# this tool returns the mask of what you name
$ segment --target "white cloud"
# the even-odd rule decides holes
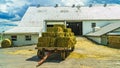
[[[4,13],[8,13],[8,16],[13,17],[15,14],[15,17],[10,20],[16,20],[14,19],[19,20],[22,18],[18,15],[18,11],[19,12],[23,10],[25,9],[23,7],[31,5],[30,4],[29,0],[3,0],[5,1],[1,3],[0,6],[0,12]],[[21,13],[22,15],[22,12]],[[7,16],[7,15],[6,14],[6,16]]]
[[[6,0],[5,3],[1,4],[0,5],[0,11],[3,12],[13,12],[13,10],[14,10],[18,11],[15,9],[19,8],[19,9],[23,7],[25,5],[29,5],[30,3],[26,0]]]
[[[83,4],[87,1],[85,0],[61,0],[66,6],[70,6],[74,4],[77,5],[82,5],[82,6],[86,4]]]
[[[11,22],[8,20],[4,19],[0,19],[0,23],[3,22]]]
[[[9,0],[13,2],[12,3],[10,6],[15,7],[21,7],[25,5],[26,4],[31,4],[26,0]]]
[[[13,21],[4,19],[0,19],[0,25],[1,23],[5,23],[16,24],[16,25],[20,22],[18,21]]]
[[[20,16],[16,14],[14,18],[10,19],[14,21],[16,20],[20,20],[22,18]]]
[[[0,11],[3,12],[8,12],[7,9],[7,5],[1,4],[0,5]]]

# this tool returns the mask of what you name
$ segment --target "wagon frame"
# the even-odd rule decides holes
[[[71,52],[74,50],[74,46],[69,48],[67,47],[37,47],[34,49],[38,49],[37,54],[38,58],[42,58],[41,59],[45,56],[46,53],[56,53],[54,52],[60,53],[61,58],[64,60],[70,53]]]

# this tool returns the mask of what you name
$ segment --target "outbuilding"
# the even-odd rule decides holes
[[[18,27],[20,26],[16,27],[7,31],[5,31],[3,36],[5,37],[3,38],[7,38],[12,40],[14,46],[28,45],[32,44],[36,44],[37,42],[37,40],[39,36],[40,28],[38,27]]]

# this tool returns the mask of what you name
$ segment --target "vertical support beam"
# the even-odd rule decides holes
[[[67,24],[65,19],[64,23],[66,28],[67,28]]]
[[[47,31],[47,21],[44,21],[44,31]]]

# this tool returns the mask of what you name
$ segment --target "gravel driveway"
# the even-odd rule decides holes
[[[62,60],[61,59],[59,54],[54,54],[52,55],[40,66],[37,68],[120,68],[120,50],[118,49],[114,49],[102,46],[100,46],[96,44],[95,44],[88,40],[84,38],[78,37],[77,40],[78,41],[76,45],[75,49],[64,61]],[[37,58],[36,54],[35,45],[31,45],[31,46],[18,47],[8,48],[3,48],[5,49],[0,48],[0,68],[36,68],[37,63],[40,59]],[[96,45],[94,47],[94,50],[92,49],[92,45]],[[90,46],[89,48],[88,45],[85,44],[89,44]],[[105,52],[104,50],[106,50],[106,54]],[[104,53],[103,55],[101,54]]]

